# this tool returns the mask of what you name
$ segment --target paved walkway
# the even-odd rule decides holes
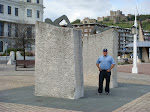
[[[7,103],[0,102],[0,112],[78,112],[76,111],[68,110],[60,109],[48,108],[46,107],[32,106],[19,104]]]
[[[85,76],[85,97],[81,99],[75,100],[61,99],[57,98],[43,97],[39,97],[34,95],[34,71],[14,71],[14,66],[12,66],[0,65],[0,69],[2,70],[0,73],[0,112],[55,112],[73,112],[77,111],[88,112],[124,112],[122,111],[128,112],[132,111],[136,112],[137,111],[133,108],[138,108],[138,112],[149,112],[150,104],[150,75],[138,74],[124,73],[118,72],[118,88],[115,88],[111,89],[111,93],[108,96],[104,94],[100,95],[100,96],[95,94],[97,90],[98,80],[98,75],[92,76]]]
[[[150,112],[150,93],[149,93],[145,95],[141,97],[140,97],[133,101],[129,103],[114,111],[112,112]]]
[[[150,63],[141,63],[143,64],[138,64],[139,75],[140,74],[150,75]],[[133,65],[131,64],[129,65],[118,65],[118,72],[120,72],[131,73],[132,71],[132,69]]]

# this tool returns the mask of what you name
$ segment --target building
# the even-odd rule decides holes
[[[97,20],[95,19],[91,19],[87,17],[85,17],[82,22],[83,24],[92,23],[97,23]]]
[[[128,44],[133,42],[133,35],[131,34],[131,30],[130,29],[117,27],[118,33],[118,55],[121,56],[123,54],[128,54],[133,52],[133,48],[125,48],[126,44],[127,46]]]
[[[123,12],[119,10],[115,11],[110,11],[110,15],[106,17],[97,17],[97,20],[100,21],[104,21],[105,19],[105,18],[109,20],[113,20],[114,22],[114,24],[120,21],[121,20],[125,20],[126,18],[125,14],[121,13]],[[129,17],[131,17],[131,14],[128,14]]]
[[[43,4],[43,0],[0,0],[0,52],[1,54],[5,52],[6,46],[7,44],[5,43],[8,43],[8,48],[12,48],[16,45],[15,44],[14,40],[18,38],[17,32],[18,25],[23,25],[23,24],[27,26],[27,34],[34,34],[34,29],[36,21],[43,21],[43,11],[44,7]],[[30,35],[32,40],[34,37],[34,35]]]
[[[150,31],[143,31],[144,37],[144,41],[150,41]]]
[[[109,20],[117,21],[124,20],[126,18],[125,14],[122,14],[122,11],[118,10],[116,11],[110,11],[110,16],[108,16]]]
[[[104,17],[97,17],[97,21],[104,21]]]
[[[118,10],[116,11],[110,11],[110,17],[109,18],[110,20],[114,20],[115,18],[124,19],[126,18],[125,14],[122,14],[122,11]]]
[[[73,26],[74,28],[82,30],[82,37],[88,36],[92,33],[91,32],[95,25],[100,27],[103,28],[108,27],[106,25],[95,23],[87,23],[85,24],[73,24]]]
[[[139,62],[150,62],[150,32],[148,31],[144,31],[142,28],[142,24],[140,21],[139,28],[139,39],[137,43],[137,46],[139,50],[138,49],[138,54]],[[131,48],[133,48],[133,43],[131,43],[126,46],[126,47]]]
[[[111,28],[116,28],[118,32],[118,55],[121,55],[125,53],[128,54],[132,52],[133,52],[133,48],[125,48],[126,45],[133,42],[133,35],[131,34],[131,30],[129,29],[120,28],[120,27],[111,26]],[[85,38],[83,37],[88,36],[90,35],[92,30],[94,27],[95,26],[97,26],[104,29],[105,28],[109,27],[107,26],[102,24],[94,23],[91,23],[87,24],[73,24],[73,26],[74,28],[82,30],[82,37]],[[98,31],[95,33],[99,33]]]
[[[121,28],[117,26],[110,26],[108,27],[115,28],[116,28],[118,32],[118,55],[121,56],[124,54],[129,54],[133,53],[133,47],[126,47],[128,44],[133,43],[133,34],[131,34],[131,29],[127,28]],[[78,29],[82,30],[82,37],[84,38],[85,36],[89,36],[91,33],[95,25],[96,26],[97,26],[103,29],[106,29],[108,26],[102,24],[94,23],[88,23],[84,24],[73,24],[73,27]],[[150,41],[150,31],[144,31],[142,28],[141,22],[140,21],[139,28],[139,34],[137,40],[140,41]],[[138,50],[139,54],[141,54],[140,52],[142,52],[146,51],[145,52],[145,54],[143,53],[142,54],[143,56],[143,57],[146,55],[146,59],[143,58],[144,60],[147,60],[144,62],[147,62],[148,58],[148,50],[149,48],[141,48],[143,49],[145,50],[142,50],[141,49],[140,47]],[[141,55],[138,56],[141,58],[142,60],[142,57]],[[96,31],[96,33],[101,33],[98,31]]]

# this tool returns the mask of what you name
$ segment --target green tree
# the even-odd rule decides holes
[[[15,40],[15,48],[19,48],[23,49],[24,59],[25,60],[26,60],[25,57],[25,49],[28,48],[28,45],[34,44],[35,41],[34,36],[35,36],[32,30],[33,29],[33,25],[23,24],[17,24],[16,26],[15,24],[14,31],[15,29],[14,36],[13,36]]]
[[[82,20],[78,19],[70,23],[73,24],[80,24],[82,22],[80,21]]]
[[[109,21],[109,18],[104,18],[103,22],[104,21]]]

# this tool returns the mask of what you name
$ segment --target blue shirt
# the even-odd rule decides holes
[[[107,70],[110,69],[112,64],[115,64],[115,62],[113,58],[111,56],[107,55],[108,56],[100,56],[96,62],[96,64],[100,64],[100,68],[103,70]]]

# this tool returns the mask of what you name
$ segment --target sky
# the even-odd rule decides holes
[[[71,22],[77,19],[81,19],[82,20],[86,17],[91,17],[89,18],[97,19],[97,17],[108,16],[110,15],[110,10],[116,11],[117,10],[121,10],[123,14],[127,15],[128,14],[134,14],[137,12],[136,9],[136,5],[137,7],[139,15],[140,14],[150,14],[150,0],[44,0],[44,8],[45,6],[44,13],[44,20],[45,18],[49,18],[53,21],[63,15],[66,15],[69,19]]]

